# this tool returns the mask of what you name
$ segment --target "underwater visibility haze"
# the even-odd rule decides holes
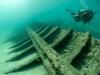
[[[74,0],[76,1],[70,0],[0,0],[0,30],[1,38],[4,34],[7,35],[4,33],[7,33],[11,31],[15,28],[15,29],[17,28],[21,29],[20,28],[27,24],[28,25],[32,24],[35,21],[45,23],[56,23],[54,22],[63,23],[61,24],[65,27],[70,27],[74,28],[79,31],[89,31],[93,33],[93,35],[99,38],[100,30],[99,32],[100,27],[100,23],[99,19],[100,15],[100,9],[99,0]],[[86,24],[85,25],[80,22],[79,23],[75,22],[71,15],[65,10],[68,9],[75,12],[79,11],[81,9],[85,9],[83,8],[87,7],[95,12],[95,15],[93,19],[90,23]]]
[[[32,43],[35,43],[36,51],[41,49],[37,47],[39,47],[43,48],[44,52],[46,48],[48,51],[49,49],[52,50],[51,53],[52,54],[54,50],[59,49],[58,54],[60,54],[60,50],[62,50],[64,49],[67,54],[67,52],[65,48],[68,48],[69,50],[73,48],[77,51],[74,52],[73,50],[72,52],[74,56],[69,55],[68,62],[70,62],[71,65],[75,67],[75,71],[71,66],[70,69],[72,69],[75,73],[76,71],[75,75],[97,75],[92,72],[90,73],[90,69],[92,71],[94,71],[96,62],[95,61],[89,61],[89,68],[91,69],[86,68],[87,66],[84,67],[84,59],[82,62],[79,60],[88,57],[88,53],[91,52],[89,55],[93,55],[91,51],[88,51],[88,49],[93,48],[95,53],[95,50],[100,48],[100,44],[98,40],[97,39],[95,44],[92,40],[91,43],[93,43],[93,46],[89,43],[91,39],[89,38],[91,38],[90,33],[94,38],[99,39],[100,39],[100,0],[0,0],[0,60],[3,60],[1,61],[0,62],[0,75],[43,75],[47,75],[47,70],[45,70],[44,66],[40,64],[48,63],[41,59],[43,59],[41,54],[40,53],[40,58],[35,51],[31,51],[34,49]],[[31,39],[29,41],[29,37],[28,34],[24,33],[22,34],[26,34],[25,36],[21,35],[18,37],[25,37],[20,41],[26,41],[24,44],[21,42],[16,42],[19,40],[15,40],[14,42],[10,42],[10,41],[5,44],[4,43],[5,40],[12,36],[14,36],[10,33],[16,34],[17,32],[21,33],[19,32],[24,29],[27,26],[32,26],[33,24],[33,28],[37,27],[35,23],[39,23],[41,24],[40,26],[41,28],[43,23],[44,24],[48,26],[45,26],[44,30],[48,29],[49,32],[49,26],[47,25],[50,25],[54,27],[54,30],[49,34],[47,34],[47,32],[43,32],[45,36],[42,35],[43,31],[38,34],[35,33],[30,29],[29,32]],[[89,19],[89,22],[84,23],[80,20],[84,20],[85,19],[78,20],[80,21],[75,21],[75,17],[73,17],[73,13],[76,16],[79,11],[84,9],[88,9],[93,11],[93,15],[92,16],[90,21]],[[74,41],[70,43],[69,42],[71,41],[68,41],[70,39],[73,34],[71,33],[75,32],[72,30],[78,31],[81,36]],[[50,73],[51,71],[55,73],[55,70],[57,71],[55,75],[60,75],[60,71],[61,73],[61,75],[65,75],[62,70],[55,67],[55,64],[51,64],[54,66],[50,67],[51,63],[49,66],[51,69],[52,67],[56,69],[51,70],[50,69]],[[44,58],[48,58],[47,60],[53,63],[54,63],[52,60],[58,61],[50,57],[49,56],[48,52],[46,56],[46,54],[43,54]],[[21,68],[20,70],[24,72],[9,73],[14,71],[12,70],[14,69],[15,70],[20,68],[23,67],[23,64],[26,71],[23,71]],[[57,40],[52,41],[54,42],[49,42],[49,44],[43,41],[45,39],[48,43],[48,39],[54,39],[54,38],[49,35],[52,34]],[[82,74],[78,74],[77,71],[81,68],[83,68],[81,70],[87,73],[89,71],[90,74]],[[62,28],[64,29],[68,28],[69,30],[70,31],[66,31],[62,30],[62,33],[60,33],[60,29]],[[10,46],[16,43],[21,45],[17,47],[18,46],[11,46],[13,47]],[[79,62],[83,64],[79,67],[78,65],[74,65]],[[65,47],[65,44],[67,40],[69,44],[68,43],[68,47]],[[6,59],[14,58],[13,57],[16,59],[9,60],[6,62],[5,63]],[[70,61],[70,59],[73,58],[78,61],[74,61],[74,59],[71,63]],[[8,66],[7,70],[8,70],[8,72],[4,73],[5,69],[6,71],[5,65],[6,67]],[[20,59],[23,61],[15,61],[10,63],[9,61],[17,60],[21,60]],[[18,49],[23,51],[21,53],[20,50],[17,54],[16,50]],[[90,63],[94,63],[93,65],[93,69],[90,65]],[[53,54],[52,57],[56,57],[56,54]],[[63,52],[61,53],[62,57],[64,57]],[[41,35],[43,37],[41,38],[37,35]],[[34,58],[35,62],[34,62],[30,60],[34,60],[31,58]],[[33,71],[32,67],[35,66],[36,66]],[[55,31],[55,35],[51,33]],[[83,32],[87,32],[86,34],[82,34]],[[70,36],[67,39],[66,38],[65,40],[66,36]],[[20,64],[18,68],[16,64]],[[56,41],[60,44],[58,44],[53,41]],[[40,63],[35,65],[34,64],[38,62]],[[99,70],[97,74],[98,75],[100,74]],[[56,34],[60,34],[59,36],[56,36]],[[99,49],[97,53],[100,53],[100,51]],[[12,68],[11,70],[9,71],[8,69],[10,68]],[[80,19],[80,15],[78,15],[79,19]],[[80,41],[77,44],[76,41]],[[70,55],[70,53],[72,51],[68,51]],[[100,54],[94,54],[95,56]],[[75,53],[77,53],[76,56],[75,58]],[[81,42],[83,42],[82,45],[81,44],[80,46]],[[15,50],[15,53],[13,53],[14,51],[12,50]],[[47,38],[47,36],[50,36],[50,37]],[[81,39],[79,40],[79,38],[83,38]],[[75,48],[73,47],[71,46],[75,46]],[[77,46],[77,50],[75,49]],[[79,53],[79,57],[77,54]],[[21,58],[25,58],[25,59],[21,59]],[[71,74],[69,75],[73,75],[75,74]],[[60,26],[61,28],[57,27]],[[70,29],[71,27],[73,30]],[[92,57],[90,57],[91,59],[92,60]],[[17,67],[15,68],[14,68],[11,67]],[[65,35],[61,35],[61,34],[63,34]],[[16,37],[15,37],[15,38],[19,39]],[[32,42],[30,42],[31,40],[32,40]],[[37,43],[38,45],[38,46],[36,45]],[[43,46],[46,45],[46,47]],[[83,46],[82,47],[82,48],[79,47]],[[30,50],[30,52],[27,51]],[[85,59],[88,60],[88,59],[89,58]],[[59,25],[57,26],[54,25]],[[60,43],[59,41],[60,38]],[[41,42],[42,44],[39,43]],[[9,53],[11,52],[12,54]],[[31,54],[34,53],[33,55]],[[22,64],[19,63],[24,63]],[[31,64],[33,63],[34,65]],[[85,46],[86,44],[86,48]],[[28,67],[27,65],[28,63]],[[37,66],[38,64],[38,68]]]

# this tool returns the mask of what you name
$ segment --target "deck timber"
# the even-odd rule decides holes
[[[24,69],[25,66],[32,65],[32,63],[35,64],[35,62],[40,64],[41,66],[42,64],[47,72],[47,75],[99,75],[100,73],[100,40],[98,40],[92,37],[90,33],[88,32],[82,33],[84,32],[76,32],[72,29],[64,29],[58,26],[42,25],[43,26],[38,26],[34,28],[35,27],[29,27],[25,32],[27,31],[27,33],[25,33],[17,34],[13,36],[9,39],[7,39],[5,43],[8,41],[12,41],[12,39],[14,43],[13,44],[9,49],[11,49],[13,50],[8,53],[9,56],[13,54],[13,56],[7,60],[5,61],[11,63],[20,61],[19,62],[21,63],[16,63],[16,65],[12,67],[11,67],[3,72],[5,74],[15,73],[15,75],[17,71],[21,69]],[[34,66],[33,68],[30,69],[34,69]]]

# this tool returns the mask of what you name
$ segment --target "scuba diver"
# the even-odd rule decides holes
[[[68,9],[66,11],[70,13],[76,22],[80,22],[80,21],[84,23],[84,24],[88,23],[92,20],[94,16],[94,12],[92,10],[84,9],[78,11],[78,13],[76,13]]]

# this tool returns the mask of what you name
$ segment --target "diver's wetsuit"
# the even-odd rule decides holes
[[[71,11],[68,9],[67,10],[73,17],[76,22],[82,21],[84,23],[89,23],[92,19],[94,15],[94,12],[91,10],[87,10],[85,9],[81,10],[77,13],[75,13]]]
[[[80,18],[83,23],[89,23],[92,19],[94,15],[93,11],[91,10],[85,10],[82,12],[80,12]]]

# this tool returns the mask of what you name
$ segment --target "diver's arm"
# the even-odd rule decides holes
[[[68,9],[65,10],[68,12],[69,12],[76,22],[79,22],[80,20],[79,14],[73,12]]]
[[[76,14],[72,11],[68,9],[65,10],[72,15],[74,15]]]

